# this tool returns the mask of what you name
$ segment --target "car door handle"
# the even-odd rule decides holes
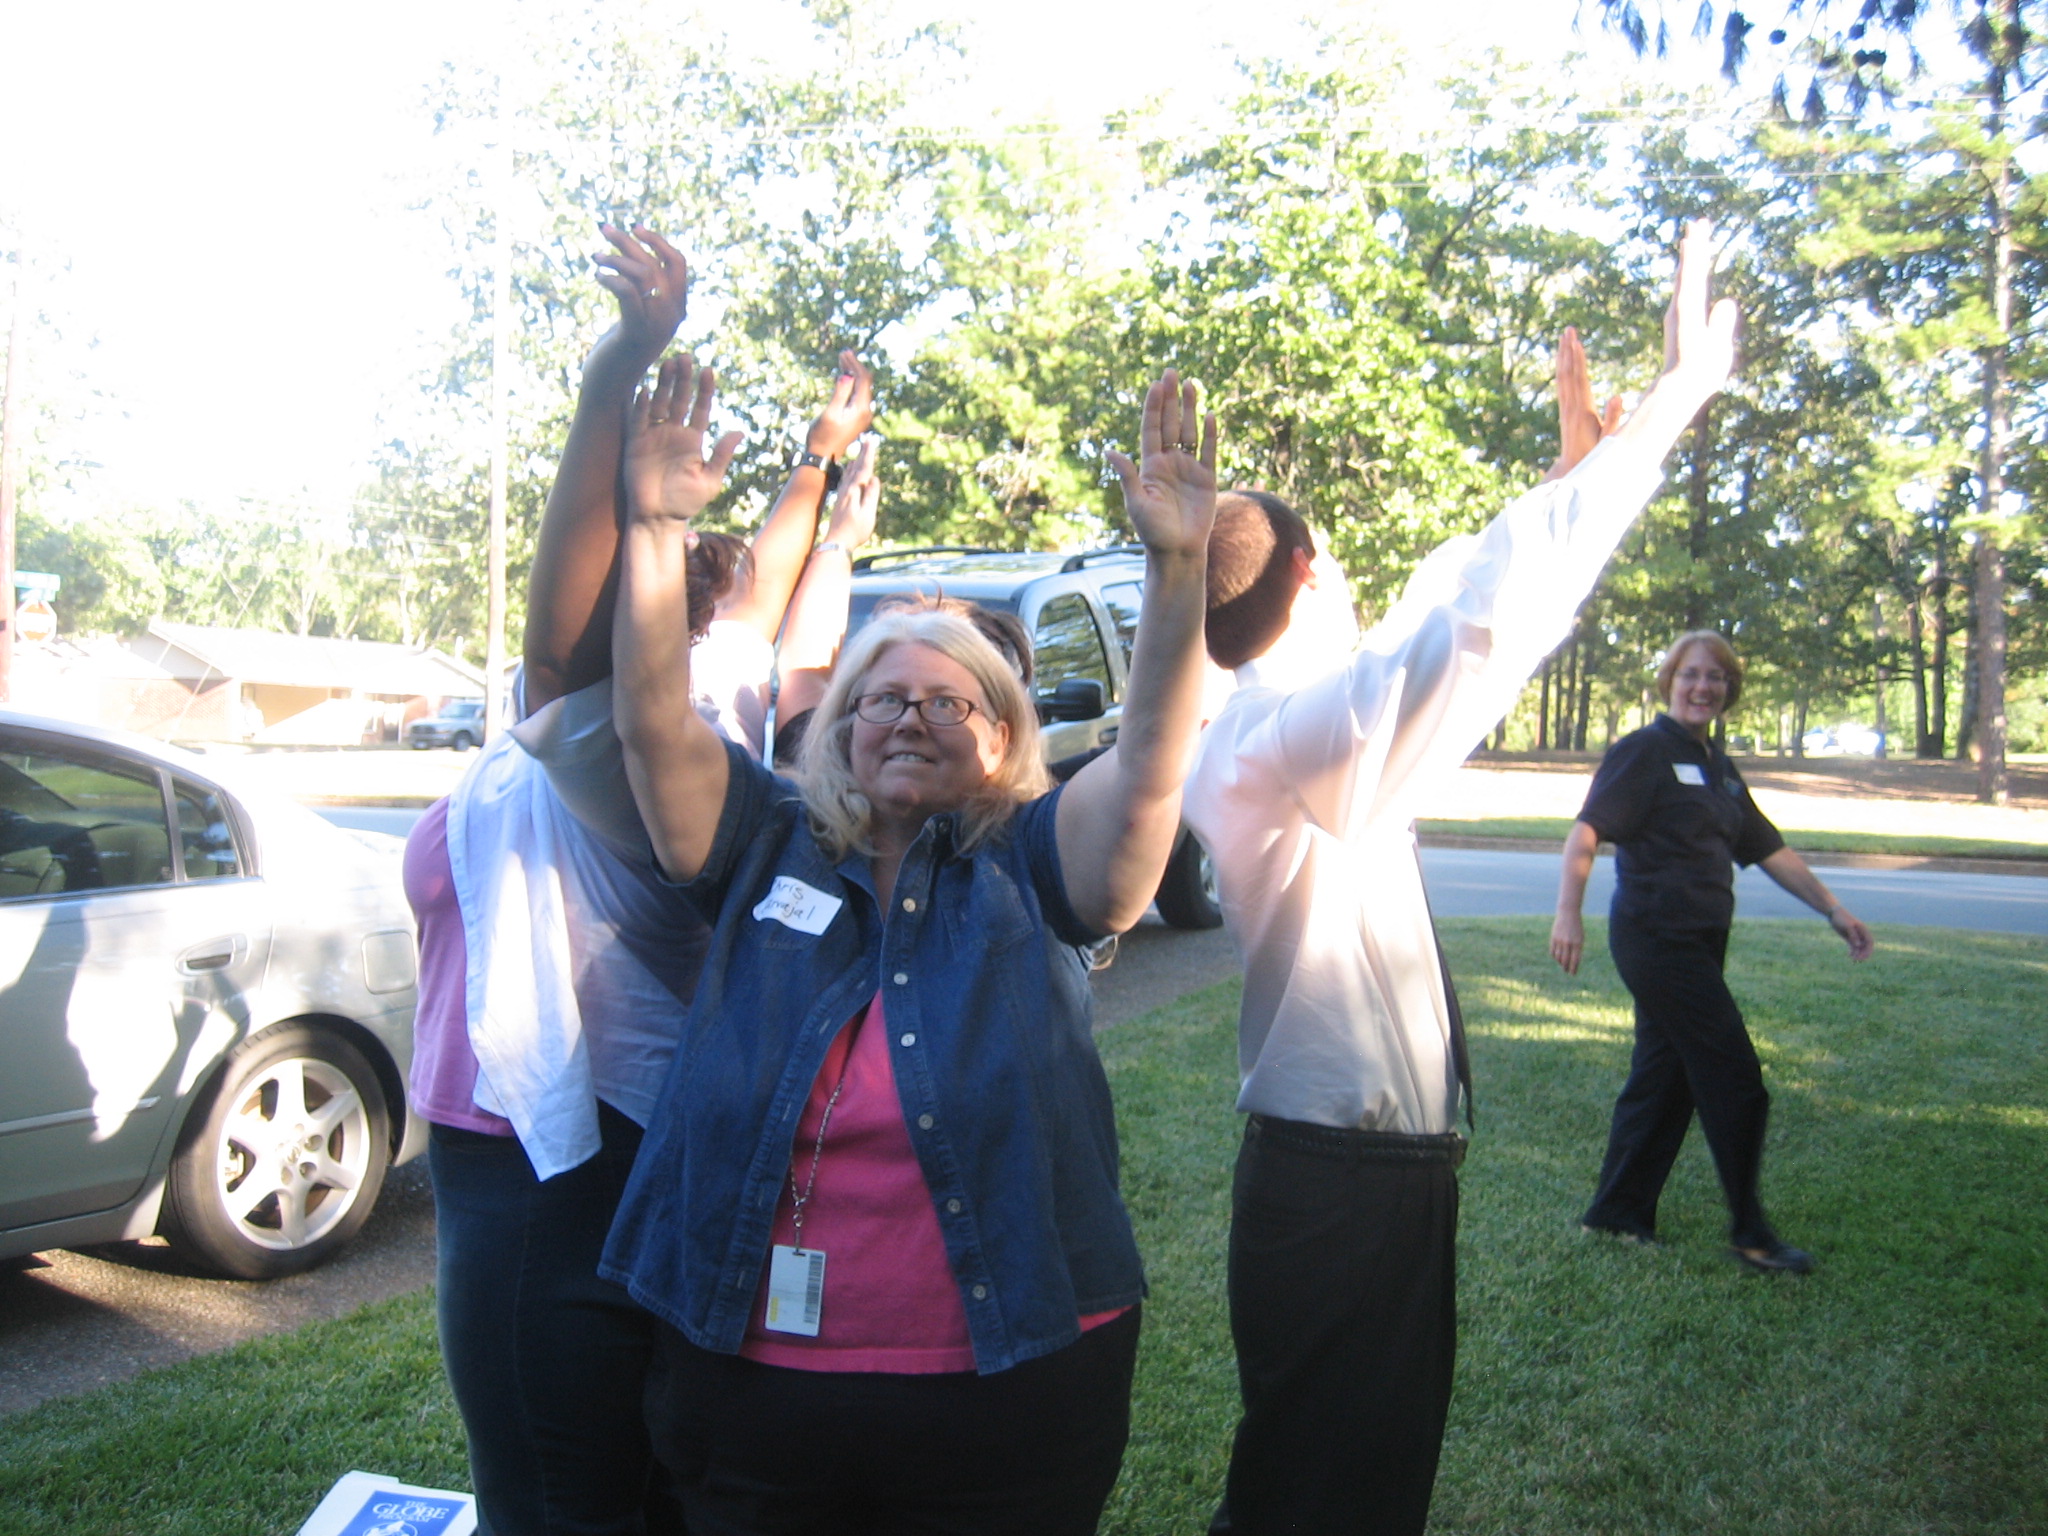
[[[1116,742],[1119,732],[1119,726],[1110,726],[1103,729],[1098,735],[1098,745],[1108,746]]]
[[[178,968],[188,974],[203,974],[226,969],[247,952],[247,944],[244,935],[237,934],[204,941],[189,948],[179,956]]]

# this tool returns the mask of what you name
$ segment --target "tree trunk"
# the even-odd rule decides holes
[[[1980,673],[1977,661],[1977,631],[1973,622],[1965,632],[1965,653],[1962,671],[1963,691],[1959,707],[1954,759],[1961,761],[1970,760],[1977,727]]]
[[[1588,725],[1590,715],[1593,672],[1589,657],[1581,657],[1580,672],[1573,740],[1573,750],[1583,753],[1587,747]]]
[[[1929,718],[1927,664],[1925,646],[1925,628],[1920,596],[1917,592],[1907,601],[1908,635],[1914,715],[1914,756],[1923,759],[1936,755],[1929,750]]]
[[[1931,734],[1927,756],[1934,759],[1945,758],[1948,720],[1947,692],[1948,687],[1950,618],[1948,599],[1951,582],[1948,572],[1948,530],[1943,526],[1936,547],[1935,564],[1927,587],[1932,602],[1931,627],[1933,632],[1931,664]]]
[[[1694,630],[1707,626],[1707,595],[1699,576],[1708,563],[1712,505],[1710,472],[1713,455],[1713,404],[1711,400],[1701,407],[1693,422],[1691,460],[1687,494],[1689,511],[1688,552],[1694,567],[1686,601],[1685,629]]]
[[[1989,51],[1987,137],[1999,159],[1988,168],[1986,275],[1994,338],[1983,354],[1984,439],[1979,479],[1981,524],[1976,549],[1978,801],[1999,806],[2008,803],[2005,690],[2006,646],[2004,565],[1995,530],[2003,515],[2006,458],[2011,432],[2009,349],[2012,331],[2013,223],[2013,175],[2009,151],[2000,142],[2005,134],[2008,77],[2019,45],[2019,0],[2000,0]]]
[[[1795,699],[1793,719],[1792,755],[1796,759],[1804,759],[1803,738],[1807,728],[1808,702],[1805,696],[1801,695]]]
[[[1536,750],[1547,750],[1550,742],[1549,734],[1551,679],[1555,658],[1554,654],[1545,660],[1540,671],[1540,685]]]

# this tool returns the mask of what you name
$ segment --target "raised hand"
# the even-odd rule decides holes
[[[1620,396],[1612,397],[1596,412],[1587,358],[1575,327],[1566,326],[1560,339],[1556,360],[1556,394],[1560,433],[1560,456],[1545,479],[1558,479],[1582,461],[1606,434],[1613,432],[1622,419],[1623,405]]]
[[[849,555],[872,538],[876,524],[880,485],[876,470],[879,449],[873,438],[863,442],[858,453],[845,469],[827,522],[826,539],[840,543]]]
[[[715,389],[715,372],[709,366],[699,369],[691,356],[664,360],[653,388],[637,391],[628,415],[624,475],[629,516],[638,521],[691,520],[715,499],[742,438],[738,432],[719,437],[706,458],[704,446]]]
[[[809,427],[806,439],[806,450],[827,459],[837,459],[869,428],[873,417],[873,376],[851,350],[841,351],[831,399]]]
[[[1214,415],[1198,413],[1198,388],[1192,381],[1185,382],[1170,368],[1147,390],[1141,430],[1141,462],[1135,466],[1126,455],[1113,450],[1106,456],[1121,481],[1126,511],[1138,536],[1149,552],[1161,554],[1204,553],[1215,513],[1217,428]]]
[[[1710,300],[1714,262],[1712,225],[1704,219],[1689,221],[1682,236],[1673,296],[1664,318],[1665,376],[1696,394],[1702,403],[1725,385],[1734,368],[1738,311],[1733,299]]]
[[[686,260],[660,234],[643,225],[635,225],[629,234],[609,224],[600,224],[599,230],[614,250],[594,256],[599,283],[616,297],[620,311],[620,322],[598,345],[620,347],[628,356],[636,376],[660,357],[669,344],[686,312],[689,275]]]

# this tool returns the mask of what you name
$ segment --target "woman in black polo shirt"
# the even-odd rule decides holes
[[[1631,1072],[1616,1105],[1598,1190],[1582,1221],[1586,1229],[1652,1244],[1659,1196],[1696,1108],[1731,1211],[1731,1252],[1752,1269],[1804,1273],[1814,1267],[1811,1255],[1780,1240],[1764,1215],[1756,1190],[1769,1105],[1760,1066],[1739,1010],[1722,977],[1733,904],[1733,864],[1760,864],[1775,882],[1825,916],[1859,961],[1874,947],[1867,928],[1841,905],[1757,808],[1733,763],[1709,740],[1713,725],[1739,699],[1743,667],[1726,640],[1707,630],[1680,635],[1657,673],[1657,688],[1669,711],[1609,749],[1567,842],[1550,952],[1567,973],[1576,974],[1584,946],[1581,906],[1597,847],[1603,839],[1617,845],[1617,884],[1610,914],[1610,952],[1635,1001],[1636,1038]]]

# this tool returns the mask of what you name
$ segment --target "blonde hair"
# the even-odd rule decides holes
[[[1723,712],[1732,711],[1741,696],[1745,668],[1729,642],[1718,633],[1708,630],[1696,630],[1682,634],[1673,642],[1656,674],[1656,689],[1660,700],[1668,705],[1677,672],[1687,651],[1695,645],[1707,650],[1727,678]]]
[[[843,652],[804,742],[795,777],[815,836],[835,860],[857,851],[872,856],[873,806],[854,780],[851,763],[854,704],[874,668],[887,652],[903,644],[921,644],[965,667],[974,678],[993,719],[1009,727],[1004,758],[967,803],[955,809],[959,820],[959,850],[968,852],[1001,827],[1020,804],[1044,794],[1052,785],[1042,759],[1036,707],[1015,672],[994,646],[967,621],[941,610],[881,614],[864,627]]]

